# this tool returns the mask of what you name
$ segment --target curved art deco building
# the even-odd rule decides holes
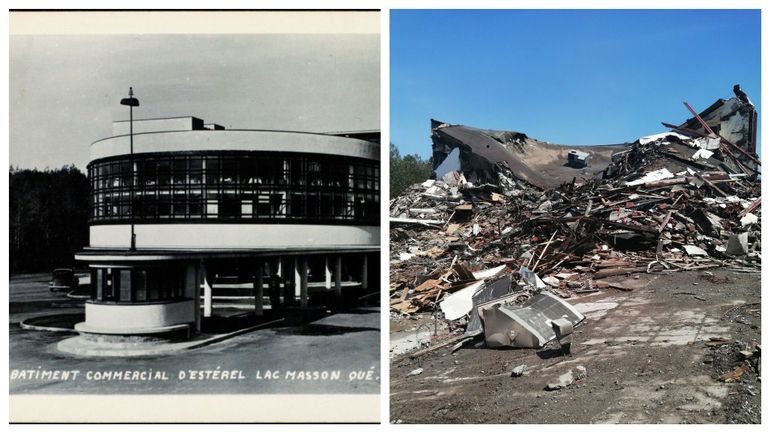
[[[378,131],[328,134],[255,130],[228,130],[194,117],[133,120],[133,156],[130,152],[129,121],[114,122],[114,135],[91,144],[88,172],[91,185],[90,216],[90,246],[75,257],[90,264],[92,287],[91,299],[86,303],[86,320],[75,327],[82,333],[129,335],[201,330],[201,318],[215,315],[218,307],[244,309],[244,301],[259,316],[266,309],[295,305],[306,308],[316,295],[340,295],[343,290],[367,289],[370,281],[377,281],[379,245],[380,168]],[[135,249],[130,249],[132,228],[135,234]]]

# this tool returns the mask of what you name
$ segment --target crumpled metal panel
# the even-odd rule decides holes
[[[568,320],[575,326],[584,320],[584,316],[568,303],[549,292],[541,292],[520,305],[506,304],[496,304],[486,308],[480,308],[479,313],[483,322],[485,339],[489,347],[541,348],[550,341],[556,338],[551,322],[562,317]]]
[[[483,326],[479,315],[478,308],[483,305],[487,307],[490,302],[495,301],[499,303],[505,302],[512,293],[511,282],[511,276],[507,276],[490,284],[478,292],[473,297],[473,307],[470,318],[465,332],[465,336],[475,336],[483,333]]]

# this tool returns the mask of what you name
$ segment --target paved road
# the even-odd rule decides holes
[[[12,305],[17,303],[28,302],[51,301],[62,301],[68,299],[65,292],[50,292],[49,287],[49,282],[51,277],[50,273],[39,273],[37,274],[26,274],[11,277],[9,291],[9,299]],[[84,281],[88,281],[88,275],[84,273],[76,273],[76,276]]]
[[[380,385],[379,347],[380,335],[380,308],[358,308],[335,314],[301,326],[284,326],[258,330],[217,344],[168,356],[136,358],[86,358],[67,355],[56,350],[56,343],[72,335],[25,330],[19,327],[18,321],[35,314],[58,313],[66,310],[50,307],[10,314],[10,394],[113,394],[210,393],[214,394],[277,393],[379,393]],[[36,306],[34,292],[20,293],[26,287],[35,287],[35,277],[11,278],[11,291],[15,303],[25,300]],[[129,378],[115,380],[116,371]],[[113,379],[96,378],[112,373]],[[38,291],[41,297],[51,297],[46,292]],[[71,372],[66,381],[61,375],[65,372]],[[76,311],[68,307],[67,312]]]

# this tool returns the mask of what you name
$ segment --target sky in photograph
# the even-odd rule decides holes
[[[685,100],[700,112],[719,99],[733,97],[732,86],[739,83],[755,105],[761,117],[760,84],[760,11],[688,10],[563,11],[553,10],[510,11],[394,10],[390,17],[391,142],[398,146],[402,154],[418,154],[427,159],[431,154],[430,119],[476,127],[519,131],[537,139],[566,145],[628,143],[641,136],[667,131],[660,122],[679,124],[691,116],[683,104]]]
[[[375,34],[181,35],[97,35],[11,35],[10,43],[10,164],[22,168],[58,168],[68,163],[84,169],[88,161],[89,147],[92,142],[112,135],[112,121],[128,119],[128,107],[118,105],[132,85],[141,105],[134,110],[134,118],[193,116],[230,128],[287,130],[325,132],[380,129],[380,65],[379,36]]]

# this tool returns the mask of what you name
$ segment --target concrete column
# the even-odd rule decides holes
[[[305,256],[301,256],[299,261],[300,265],[300,304],[302,308],[308,307],[308,258]]]
[[[325,256],[325,289],[330,290],[332,286],[332,273],[329,261],[329,255]]]
[[[201,268],[203,284],[204,299],[203,310],[203,317],[212,317],[212,287],[209,281],[205,262],[201,261]]]
[[[186,283],[185,296],[194,300],[195,333],[201,333],[200,292],[201,280],[200,273],[200,263],[196,263],[192,262],[187,265],[187,279]]]
[[[294,256],[294,294],[295,298],[300,296],[301,284],[301,265],[300,256]]]
[[[286,305],[293,303],[294,299],[295,293],[292,287],[293,279],[289,278],[292,273],[291,266],[294,262],[290,260],[291,259],[286,257],[282,257],[280,262],[281,272],[281,279],[283,286],[282,295],[283,293],[283,304]]]
[[[335,270],[334,274],[335,282],[335,291],[337,296],[341,296],[342,288],[341,282],[342,276],[342,258],[339,254],[335,258]]]
[[[253,290],[255,299],[254,298],[255,306],[255,315],[258,317],[263,317],[264,285],[263,277],[264,273],[264,263],[262,260],[258,260],[257,263],[254,280],[254,286]]]
[[[270,298],[271,310],[274,315],[281,309],[281,303],[280,299],[281,295],[280,282],[280,277],[274,278],[279,275],[280,265],[280,258],[272,258],[268,260],[269,275],[268,286],[269,290],[268,294]]]
[[[362,260],[362,266],[361,279],[362,289],[366,290],[368,287],[368,255],[364,253]]]

